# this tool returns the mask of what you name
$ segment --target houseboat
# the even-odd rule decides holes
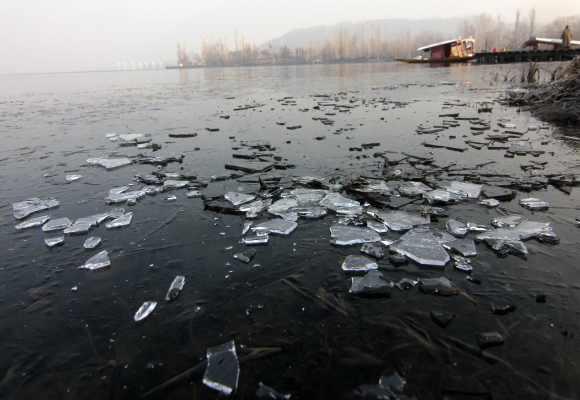
[[[412,59],[396,59],[399,61],[409,63],[429,63],[433,64],[458,63],[464,63],[473,60],[475,55],[475,39],[471,38],[464,39],[458,38],[428,45],[418,48],[417,51],[423,53]]]

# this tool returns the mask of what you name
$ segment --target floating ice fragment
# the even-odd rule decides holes
[[[50,220],[42,226],[42,230],[45,232],[49,232],[54,231],[63,230],[71,226],[72,222],[69,218],[65,217],[61,218],[57,218],[57,219]]]
[[[543,210],[547,210],[550,206],[548,202],[541,200],[537,198],[526,198],[520,200],[520,205],[530,210],[539,211]]]
[[[173,180],[169,179],[164,181],[163,186],[163,190],[166,191],[174,189],[178,189],[183,188],[188,186],[190,182],[187,180]]]
[[[167,197],[166,200],[167,201],[176,201],[177,199],[178,198],[174,195],[171,195]]]
[[[93,249],[97,247],[101,242],[103,240],[99,237],[93,236],[89,237],[88,237],[83,244],[83,247],[86,249]]]
[[[103,250],[87,260],[83,265],[79,267],[79,269],[96,270],[104,268],[110,266],[111,262],[107,251]]]
[[[244,224],[242,230],[242,235],[245,235],[250,229],[253,224],[252,222],[244,222]]]
[[[134,203],[138,200],[146,196],[148,190],[142,189],[128,192],[116,193],[110,193],[105,200],[110,204],[116,204],[125,202],[130,203],[130,202]]]
[[[418,197],[432,190],[433,189],[421,182],[406,181],[401,184],[397,189],[400,194],[407,197]]]
[[[73,235],[79,235],[88,233],[90,229],[91,229],[93,225],[89,222],[85,221],[80,221],[79,223],[78,219],[75,223],[64,229],[63,233]]]
[[[132,163],[131,159],[127,158],[91,158],[87,159],[87,163],[91,165],[95,165],[103,167],[108,170],[119,168],[128,165]]]
[[[484,232],[488,230],[488,227],[484,225],[473,223],[468,221],[466,225],[469,232]]]
[[[251,262],[251,261],[255,256],[257,252],[255,249],[248,249],[248,250],[234,254],[233,257],[238,260],[247,264]]]
[[[465,257],[469,257],[476,256],[477,254],[475,243],[472,239],[459,239],[449,242],[443,244],[443,247],[449,250],[455,251]]]
[[[15,227],[16,230],[20,230],[27,229],[44,225],[50,218],[50,216],[46,215],[42,216],[29,219],[18,224]]]
[[[375,270],[371,270],[361,277],[351,277],[351,286],[349,290],[349,293],[357,295],[374,296],[390,296],[390,290],[393,286],[393,284],[384,280],[383,274],[380,272]]]
[[[328,214],[325,208],[316,206],[311,206],[309,207],[296,207],[290,209],[291,213],[295,213],[298,217],[308,219],[318,219],[322,218]]]
[[[294,231],[298,225],[296,222],[291,221],[287,221],[283,219],[273,219],[268,221],[258,224],[251,228],[253,232],[257,232],[271,234],[288,235]]]
[[[82,178],[84,176],[77,174],[67,174],[69,175],[65,175],[65,180],[68,184],[69,183],[73,182]]]
[[[367,227],[377,232],[378,233],[387,233],[388,231],[388,227],[382,222],[371,220],[367,220],[366,223]]]
[[[255,195],[251,195],[242,193],[234,192],[227,192],[224,196],[225,199],[229,201],[232,205],[237,206],[247,203],[255,199],[256,197]]]
[[[421,279],[419,282],[419,287],[422,293],[431,294],[445,296],[457,295],[459,293],[459,289],[456,288],[450,280],[445,277],[441,277],[437,278],[433,278]]]
[[[464,257],[457,255],[453,255],[454,267],[459,270],[467,273],[471,273],[473,270],[470,260]]]
[[[110,229],[123,227],[129,225],[131,222],[133,217],[133,213],[132,212],[128,212],[109,222],[105,225],[107,229]]]
[[[119,134],[118,137],[119,145],[122,146],[129,146],[147,143],[151,141],[152,140],[150,136],[151,135],[141,134]]]
[[[330,227],[331,239],[331,243],[336,245],[343,246],[367,243],[376,242],[382,240],[378,233],[368,228],[356,227],[341,225],[333,225]]]
[[[182,290],[183,290],[185,282],[185,277],[181,275],[177,275],[173,280],[166,294],[165,299],[167,301],[172,301],[176,299],[179,295]]]
[[[191,190],[186,193],[186,196],[189,198],[198,198],[202,196],[202,195],[201,191],[197,190]]]
[[[58,207],[60,203],[55,199],[48,199],[44,200],[37,198],[31,198],[20,202],[12,203],[13,214],[16,219],[23,219],[36,212]]]
[[[460,221],[453,219],[450,218],[447,222],[446,224],[446,228],[449,233],[456,237],[464,237],[468,234],[468,229],[466,224]]]
[[[448,254],[441,245],[456,239],[447,233],[423,227],[419,227],[408,232],[404,235],[396,242],[390,246],[391,250],[396,251],[406,256],[419,264],[429,266],[436,266],[443,267],[449,262],[450,258]]]
[[[361,252],[370,256],[376,259],[381,259],[383,258],[385,254],[383,245],[379,243],[364,243],[361,248]]]
[[[427,215],[425,216],[413,213],[409,213],[404,211],[391,211],[387,212],[376,212],[377,217],[383,221],[387,225],[389,229],[396,232],[400,232],[409,230],[416,226],[425,225],[430,224],[430,217]]]
[[[252,235],[248,235],[242,238],[241,242],[246,245],[258,245],[267,244],[269,241],[269,235],[267,234],[256,234]]]
[[[298,188],[290,191],[289,194],[295,198],[299,205],[303,206],[308,205],[315,205],[319,203],[326,195],[329,191],[318,189],[308,189]]]
[[[357,255],[350,255],[345,258],[341,266],[343,271],[354,272],[364,272],[378,269],[378,264],[374,261],[366,257]]]
[[[260,213],[265,210],[271,201],[257,200],[239,206],[239,210],[246,213],[246,218],[257,218]]]
[[[64,244],[65,239],[64,236],[56,236],[58,237],[45,238],[44,241],[47,247],[48,246],[50,248],[60,245]]]
[[[345,197],[337,193],[328,193],[319,204],[324,207],[328,208],[338,214],[349,215],[360,215],[363,210],[359,202]]]
[[[465,198],[457,193],[453,193],[446,190],[441,189],[437,189],[423,194],[424,199],[426,199],[429,204],[454,204],[459,202]]]
[[[134,316],[134,320],[135,322],[139,322],[143,320],[149,316],[155,309],[157,306],[157,302],[153,301],[145,301],[139,308],[136,312]]]
[[[275,400],[290,400],[292,396],[288,394],[281,393],[270,387],[266,385],[261,382],[258,383],[258,388],[256,392],[256,396],[258,399]]]
[[[444,189],[452,193],[457,194],[462,197],[471,199],[475,199],[479,198],[482,190],[483,186],[481,185],[465,182],[456,181],[452,181],[445,185]]]
[[[231,395],[237,388],[240,371],[239,362],[236,352],[236,346],[233,340],[221,345],[209,348],[208,347],[206,356],[207,360],[207,365],[202,382],[207,386],[227,396]]]
[[[480,201],[479,204],[489,208],[494,208],[500,205],[500,203],[498,200],[490,198],[491,199],[485,199]]]
[[[111,188],[109,191],[109,194],[112,195],[118,195],[125,192],[131,188],[128,186],[122,186],[120,187]]]
[[[524,219],[524,217],[520,215],[514,214],[515,215],[511,215],[500,217],[499,217],[492,219],[491,224],[492,225],[497,228],[512,227],[514,227],[521,223]]]
[[[292,198],[283,198],[273,203],[273,204],[268,207],[268,213],[279,216],[283,217],[290,213],[291,213],[290,209],[298,206],[297,200]],[[297,214],[295,213],[297,220]]]

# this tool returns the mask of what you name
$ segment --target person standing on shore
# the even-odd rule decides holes
[[[562,33],[561,40],[562,38],[562,44],[563,48],[567,49],[571,47],[570,46],[572,39],[572,34],[570,29],[568,25],[567,25]]]

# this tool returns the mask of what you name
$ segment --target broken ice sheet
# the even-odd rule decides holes
[[[476,249],[475,242],[471,239],[457,239],[450,242],[444,243],[443,247],[449,250],[455,251],[465,257],[472,257],[477,255],[477,251]]]
[[[90,237],[89,237],[84,241],[83,246],[86,249],[93,249],[97,247],[101,242],[102,240],[100,237],[92,236]]]
[[[391,231],[400,232],[409,230],[416,226],[422,225],[426,225],[430,224],[430,217],[427,215],[425,216],[413,213],[409,213],[404,211],[390,211],[386,212],[376,212],[377,217],[383,221]]]
[[[365,272],[378,269],[378,264],[374,261],[364,256],[354,255],[350,255],[346,257],[341,265],[342,271],[353,272]]]
[[[177,275],[173,280],[166,294],[165,299],[167,301],[172,301],[176,299],[179,295],[182,290],[183,290],[185,282],[185,277],[181,275]]]
[[[509,254],[513,254],[526,256],[528,252],[527,248],[521,240],[521,234],[514,229],[500,228],[483,233],[477,236],[476,239],[485,241],[498,255],[505,256]]]
[[[229,201],[232,205],[237,206],[247,203],[255,199],[256,197],[255,195],[251,195],[237,192],[227,192],[224,196],[225,199]]]
[[[397,189],[400,194],[407,197],[418,197],[433,189],[421,182],[407,181],[401,184]]]
[[[100,166],[108,170],[119,168],[128,165],[132,163],[131,159],[127,158],[91,158],[86,160],[88,164],[93,165]]]
[[[393,284],[384,280],[383,274],[380,272],[375,270],[371,270],[361,277],[351,277],[351,286],[349,290],[349,293],[357,295],[376,296],[390,296],[390,290],[393,286]]]
[[[281,393],[271,387],[266,385],[261,382],[258,383],[258,388],[256,392],[256,396],[258,399],[275,400],[290,400],[292,396],[288,394]]]
[[[295,207],[298,207],[298,203],[296,199],[290,198],[283,198],[273,203],[267,208],[269,213],[283,218],[289,220],[297,220],[298,214],[290,210]]]
[[[454,204],[459,202],[465,198],[461,194],[449,192],[449,191],[441,189],[437,189],[423,194],[423,198],[427,200],[429,204]]]
[[[129,225],[131,222],[133,217],[133,213],[132,212],[128,212],[109,222],[105,225],[107,229],[111,229],[123,227]]]
[[[381,238],[377,232],[367,228],[339,225],[333,225],[330,227],[331,239],[331,243],[341,246],[345,246],[366,243],[377,242],[381,240]]]
[[[41,226],[45,224],[50,218],[50,216],[46,215],[38,217],[32,218],[31,218],[16,225],[15,224],[15,229],[18,230],[29,229],[29,228]]]
[[[447,222],[446,224],[446,228],[449,233],[456,237],[464,237],[468,234],[468,229],[467,224],[464,223],[460,221],[453,219],[450,218]]]
[[[42,231],[47,232],[62,230],[63,230],[71,226],[72,222],[69,218],[65,217],[61,218],[59,218],[51,220],[50,220],[42,226]]]
[[[269,201],[260,200],[256,200],[239,206],[239,210],[246,213],[246,218],[256,218],[261,212],[265,210],[270,203]]]
[[[388,227],[382,222],[371,220],[367,220],[366,223],[367,227],[377,232],[378,233],[387,233],[388,231]]]
[[[267,221],[256,225],[251,228],[252,231],[260,233],[274,234],[283,235],[288,235],[294,231],[298,225],[296,222],[284,220],[285,219],[274,219]]]
[[[64,229],[63,233],[73,235],[79,235],[88,233],[92,226],[93,226],[90,222],[80,221],[82,222],[74,221],[76,222],[65,229]]]
[[[293,214],[295,213],[298,217],[308,219],[318,219],[322,218],[327,215],[327,211],[325,208],[316,206],[305,206],[301,207],[290,208],[290,212]]]
[[[111,262],[107,251],[103,250],[90,258],[82,265],[78,269],[96,270],[104,268],[110,266]]]
[[[471,199],[476,199],[480,197],[481,191],[484,186],[467,182],[453,181],[445,184],[443,188],[449,192],[460,195],[461,197],[465,197]]]
[[[459,294],[459,290],[448,278],[444,277],[437,278],[431,278],[421,279],[419,282],[419,287],[422,293],[431,294],[445,296],[450,296]]]
[[[316,205],[325,197],[328,192],[327,190],[315,189],[308,189],[298,188],[292,190],[289,192],[301,206],[308,205]]]
[[[207,365],[203,378],[203,383],[207,386],[227,396],[232,394],[237,388],[240,371],[239,362],[237,355],[235,342],[233,340],[218,346],[208,348],[206,353]]]
[[[178,189],[183,188],[188,186],[190,182],[187,180],[172,180],[168,179],[163,182],[163,190],[166,191],[174,189]]]
[[[526,198],[520,200],[520,204],[521,206],[530,210],[537,211],[546,210],[551,206],[548,202],[541,200],[537,198]]]
[[[56,246],[64,244],[65,239],[64,236],[56,236],[58,237],[45,238],[44,241],[47,247],[51,248]]]
[[[135,203],[138,200],[146,196],[148,190],[142,189],[141,190],[129,191],[131,192],[113,193],[109,192],[109,194],[106,198],[107,203],[112,204],[116,204],[120,203],[129,202]]]
[[[148,317],[155,309],[157,306],[157,302],[153,301],[145,301],[139,308],[136,312],[134,316],[134,321],[137,322],[141,321]]]
[[[499,217],[492,219],[491,224],[492,225],[497,228],[512,227],[514,227],[521,223],[524,219],[524,217],[520,215],[514,214],[515,215],[511,215],[500,217]]]
[[[337,193],[328,193],[319,204],[324,207],[328,208],[338,214],[349,215],[360,215],[363,211],[362,207],[359,202],[345,197]]]
[[[377,243],[367,243],[363,244],[361,248],[361,252],[372,257],[376,259],[382,259],[385,254],[383,245],[379,242],[375,242]]]
[[[13,212],[13,216],[17,219],[23,219],[36,212],[58,207],[60,203],[55,199],[47,199],[31,198],[20,202],[12,203]]]
[[[241,242],[246,245],[258,245],[267,244],[269,241],[269,235],[267,234],[252,234],[246,236],[242,238]]]
[[[421,265],[443,267],[449,262],[450,258],[448,253],[441,245],[456,239],[454,237],[444,232],[423,227],[419,227],[408,232],[397,241],[390,246],[391,249],[402,254]]]

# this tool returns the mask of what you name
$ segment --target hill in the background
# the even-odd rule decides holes
[[[406,35],[432,37],[436,39],[447,39],[457,36],[464,19],[460,18],[446,18],[444,19],[388,19],[364,21],[349,23],[342,23],[326,26],[318,26],[293,30],[268,42],[274,49],[286,46],[290,48],[296,48],[323,45],[327,42],[335,40],[337,36],[342,34],[350,37],[354,36],[358,38],[375,38],[386,40],[405,37]]]

